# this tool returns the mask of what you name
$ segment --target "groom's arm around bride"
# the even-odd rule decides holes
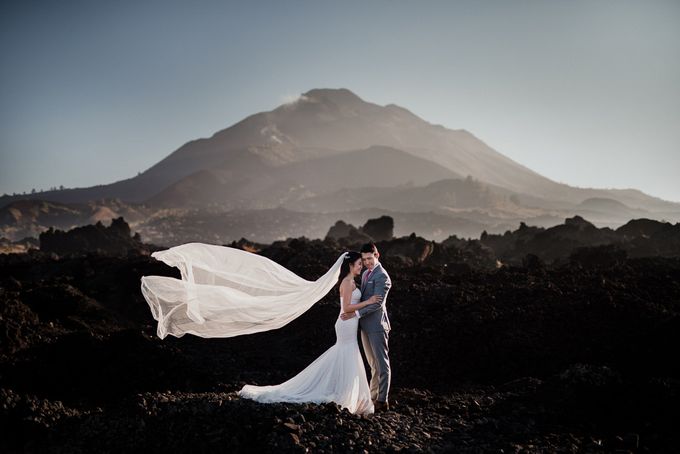
[[[377,276],[371,278],[371,282],[367,283],[365,291],[366,294],[371,293],[370,297],[374,295],[382,297],[382,303],[370,305],[355,311],[356,316],[360,318],[376,311],[381,310],[386,302],[387,295],[392,284],[390,279],[386,272],[382,269],[380,273],[373,273]],[[373,286],[372,292],[369,286]]]
[[[372,243],[362,246],[362,258],[368,269],[362,274],[361,287],[362,299],[367,299],[374,296],[379,296],[381,300],[381,304],[373,304],[348,313],[341,314],[342,320],[347,320],[355,316],[362,319],[380,310],[383,315],[374,321],[384,329],[389,329],[389,323],[386,313],[386,298],[392,284],[389,276],[378,260],[380,256],[375,245]],[[372,252],[364,252],[363,248],[372,249]],[[370,317],[372,321],[374,317]]]

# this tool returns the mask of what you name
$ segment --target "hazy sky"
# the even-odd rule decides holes
[[[468,130],[501,153],[552,179],[576,186],[634,188],[668,200],[680,200],[680,1],[409,1],[290,1],[229,3],[213,1],[2,1],[0,10],[0,194],[58,186],[81,187],[107,183],[137,175],[191,139],[207,137],[253,113],[273,109],[288,98],[314,88],[348,88],[370,103],[402,105],[431,123]]]

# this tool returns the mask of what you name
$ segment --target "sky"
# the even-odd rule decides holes
[[[242,1],[62,1],[2,0],[0,10],[0,194],[59,187],[83,187],[114,182],[146,170],[188,141],[209,136],[256,112],[267,111],[312,88],[347,88],[368,102],[402,106],[429,122],[470,132],[501,153],[551,179],[578,187],[635,188],[666,200],[680,201],[680,2],[651,0],[531,1]]]

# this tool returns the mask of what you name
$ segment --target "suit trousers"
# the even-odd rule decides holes
[[[366,332],[360,329],[364,351],[371,370],[370,391],[372,400],[376,400],[382,402],[387,402],[391,378],[391,373],[388,352],[388,345],[389,331]]]

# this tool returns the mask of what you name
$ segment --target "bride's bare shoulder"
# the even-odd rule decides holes
[[[344,291],[351,292],[355,289],[355,284],[353,282],[353,280],[345,278],[341,283],[340,287],[340,291],[342,292]]]

